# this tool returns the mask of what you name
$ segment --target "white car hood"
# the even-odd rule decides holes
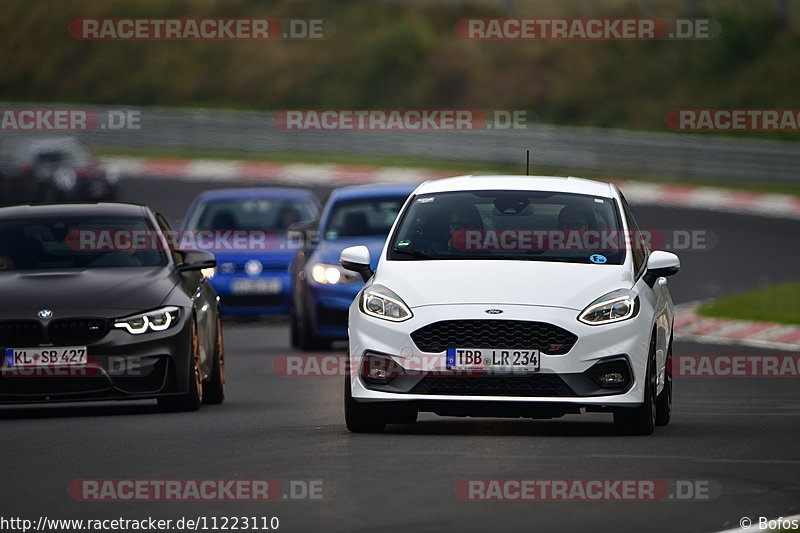
[[[613,290],[631,287],[632,283],[629,267],[622,265],[601,265],[555,262],[472,260],[419,260],[415,261],[382,261],[376,272],[374,283],[383,285],[396,293],[412,308],[428,305],[467,304],[484,304],[489,305],[504,304],[561,307],[580,311],[597,298]]]

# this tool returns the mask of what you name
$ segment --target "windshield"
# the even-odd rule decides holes
[[[113,245],[113,239],[120,235],[136,233],[153,235],[153,229],[146,219],[137,217],[87,216],[32,218],[24,220],[0,220],[0,270],[13,271],[43,269],[56,270],[63,269],[113,267],[142,267],[163,266],[168,263],[165,254],[157,248],[146,250],[132,248],[125,250]],[[93,236],[91,240],[80,240],[82,236]],[[110,242],[108,246],[104,244],[103,237]]]
[[[323,230],[325,239],[332,240],[343,237],[379,236],[384,237],[388,234],[400,209],[406,200],[408,196],[398,196],[395,197],[370,198],[340,201],[332,206],[327,225]]]
[[[625,258],[626,246],[617,208],[613,199],[586,195],[531,191],[469,191],[419,195],[411,202],[391,239],[388,255],[389,260],[405,260],[502,259],[604,264],[622,264]]]
[[[32,145],[29,152],[28,157],[33,159],[35,163],[43,165],[56,164],[79,166],[89,164],[91,159],[90,155],[80,144],[74,143],[43,143]]]
[[[209,230],[264,230],[280,232],[285,232],[292,224],[312,221],[317,213],[317,206],[312,202],[307,200],[285,199],[227,199],[210,201],[202,204],[195,212],[188,224],[188,229]]]

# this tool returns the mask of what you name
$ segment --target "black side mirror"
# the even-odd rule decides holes
[[[178,250],[177,252],[181,257],[181,261],[177,266],[178,271],[194,271],[209,268],[214,268],[217,263],[215,256],[211,253],[203,250]]]
[[[302,222],[291,224],[287,230],[287,237],[290,248],[305,249],[313,247],[316,243],[315,232],[316,223],[312,221]]]

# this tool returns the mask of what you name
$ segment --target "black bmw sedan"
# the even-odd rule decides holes
[[[0,369],[0,403],[15,403],[156,398],[163,410],[196,410],[203,404],[221,404],[225,393],[223,340],[219,312],[219,298],[205,276],[217,264],[209,252],[176,249],[170,228],[162,216],[145,206],[114,203],[90,203],[0,207],[0,348],[4,357]]]

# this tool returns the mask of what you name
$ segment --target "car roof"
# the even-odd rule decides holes
[[[415,191],[416,195],[434,193],[479,190],[522,190],[556,192],[590,195],[611,198],[615,197],[613,190],[613,186],[609,183],[573,177],[531,176],[490,175],[486,176],[461,176],[427,181],[419,186]]]
[[[198,196],[197,201],[205,201],[227,199],[244,199],[256,197],[263,198],[291,199],[316,201],[316,197],[313,192],[307,189],[287,187],[258,187],[256,188],[235,188],[215,189],[206,191]]]
[[[125,203],[114,203],[106,202],[90,203],[71,203],[24,205],[9,206],[0,208],[0,219],[11,219],[31,217],[62,216],[84,215],[103,216],[144,216],[148,208],[142,205]]]
[[[75,136],[60,136],[56,137],[44,136],[33,136],[35,137],[16,135],[12,135],[3,138],[0,144],[0,151],[5,154],[13,152],[24,152],[29,153],[56,148],[72,148],[83,145]]]
[[[366,184],[364,185],[358,185],[342,187],[332,190],[330,198],[339,200],[346,199],[393,196],[402,195],[410,195],[419,184]]]

